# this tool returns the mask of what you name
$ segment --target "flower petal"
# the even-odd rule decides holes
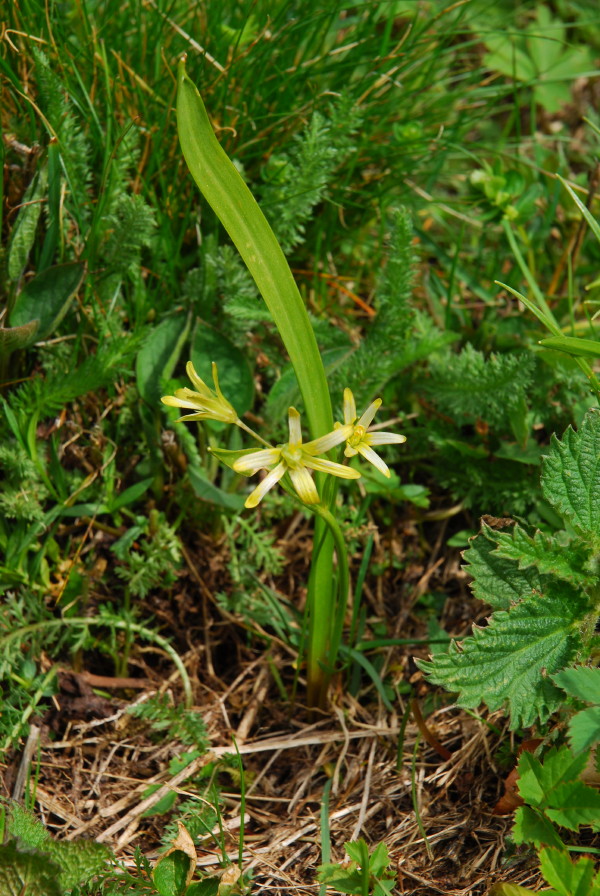
[[[211,392],[209,388],[199,376],[195,370],[192,362],[188,361],[186,365],[186,372],[188,377],[197,391],[202,395],[210,396]]]
[[[391,475],[389,468],[385,463],[371,448],[363,444],[357,446],[358,452],[384,475],[389,479]]]
[[[245,501],[245,508],[252,508],[257,506],[268,491],[282,478],[286,471],[285,464],[281,463],[271,471],[252,492]]]
[[[261,469],[267,469],[280,461],[281,453],[280,448],[270,448],[251,453],[240,458],[233,463],[233,469],[237,472],[255,472]]]
[[[345,388],[344,393],[344,418],[345,424],[351,424],[355,422],[357,416],[355,400],[352,392],[349,388]]]
[[[319,502],[319,495],[315,484],[306,467],[300,467],[297,469],[289,469],[288,471],[296,492],[302,501],[307,504],[314,504]]]
[[[300,418],[299,412],[291,406],[288,413],[289,433],[289,445],[293,447],[302,443],[302,436]]]
[[[327,453],[331,449],[347,439],[352,433],[354,427],[350,424],[342,425],[338,423],[338,427],[329,433],[316,439],[302,445],[302,452],[311,455]]]
[[[350,479],[355,479],[360,478],[360,472],[349,466],[333,462],[323,458],[305,458],[305,465],[315,470],[337,476],[341,478]]]
[[[365,434],[364,442],[368,445],[398,444],[406,442],[406,436],[389,432],[374,432]]]
[[[377,399],[373,402],[372,402],[362,415],[358,421],[357,426],[362,426],[366,429],[369,426],[382,403],[382,399]]]

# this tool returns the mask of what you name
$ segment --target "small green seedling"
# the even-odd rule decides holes
[[[396,882],[396,878],[388,876],[391,862],[386,845],[381,842],[370,854],[367,843],[362,838],[356,841],[344,843],[350,861],[345,863],[327,863],[320,866],[318,877],[319,881],[330,886],[341,893],[359,896],[389,896]]]

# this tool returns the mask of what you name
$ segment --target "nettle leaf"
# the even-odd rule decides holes
[[[553,436],[549,455],[543,459],[541,480],[544,496],[581,533],[590,539],[594,545],[600,546],[600,409],[594,407],[586,414],[578,431],[568,428],[561,441]]]
[[[541,574],[551,574],[560,579],[584,586],[590,582],[589,573],[583,569],[585,563],[589,558],[589,553],[580,542],[564,543],[559,538],[546,535],[538,530],[532,538],[517,524],[511,533],[499,532],[495,534],[498,545],[496,552],[498,556],[517,562],[519,570],[535,567]]]
[[[13,840],[4,845],[0,845],[0,893],[4,896],[55,896],[61,896],[63,891],[59,882],[60,868],[46,855],[38,852],[22,851]]]
[[[483,524],[481,534],[470,540],[470,547],[463,555],[468,573],[473,577],[474,581],[471,586],[475,597],[487,603],[495,609],[507,609],[516,602],[532,596],[542,588],[542,580],[535,568],[521,570],[515,560],[502,557],[496,549],[499,533]]]
[[[457,705],[474,708],[484,701],[492,712],[506,704],[509,710],[511,727],[529,727],[538,720],[543,721],[564,702],[564,696],[548,676],[568,665],[583,647],[579,630],[587,609],[587,602],[569,583],[554,583],[550,581],[544,584],[544,592],[522,601],[507,611],[497,610],[486,628],[475,628],[472,636],[465,639],[460,646],[453,642],[448,654],[438,654],[429,661],[418,661],[419,667],[424,670],[432,682],[458,693]]]

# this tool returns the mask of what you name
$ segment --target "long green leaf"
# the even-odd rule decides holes
[[[219,218],[246,264],[273,318],[294,367],[304,401],[312,439],[333,429],[332,410],[324,368],[307,312],[284,255],[270,226],[240,174],[217,141],[200,94],[186,72],[184,57],[178,67],[177,121],[181,146],[187,165],[200,190]]]

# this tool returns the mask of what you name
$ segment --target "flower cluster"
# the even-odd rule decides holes
[[[245,506],[249,508],[257,506],[268,491],[287,474],[299,498],[306,504],[318,504],[320,497],[310,471],[318,471],[346,479],[360,479],[360,472],[352,467],[320,457],[345,441],[344,454],[348,459],[359,454],[386,476],[390,476],[389,468],[374,450],[373,446],[404,443],[406,436],[389,432],[368,431],[374,416],[381,404],[381,399],[374,400],[358,420],[354,396],[348,387],[344,392],[344,423],[335,422],[334,431],[306,443],[302,441],[300,415],[295,408],[288,408],[289,440],[276,447],[269,446],[258,451],[245,454],[233,462],[234,471],[248,475],[266,469],[267,475],[245,500]],[[238,425],[258,438],[239,418],[234,408],[222,394],[219,385],[216,364],[211,365],[215,389],[211,390],[196,373],[192,363],[188,362],[186,370],[196,391],[186,388],[176,390],[175,396],[166,396],[161,399],[164,404],[193,410],[194,413],[183,416],[179,420],[195,420],[210,419]]]

